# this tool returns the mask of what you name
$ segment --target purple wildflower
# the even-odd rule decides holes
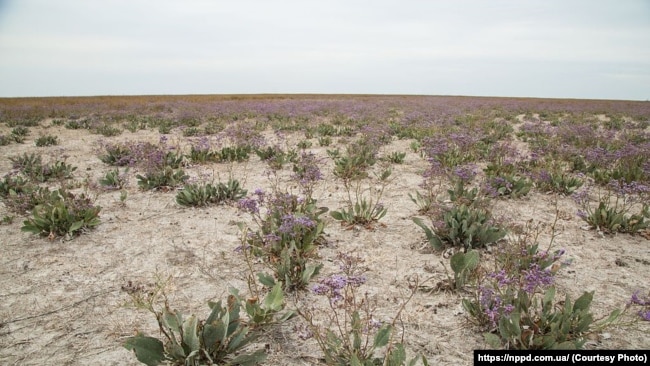
[[[642,320],[646,321],[650,321],[650,310],[641,310],[643,311],[639,311],[638,314],[642,319]]]
[[[529,269],[523,271],[524,277],[524,289],[528,294],[533,294],[538,287],[544,287],[552,285],[554,281],[554,277],[551,271],[547,269],[542,270],[538,264],[532,264]]]

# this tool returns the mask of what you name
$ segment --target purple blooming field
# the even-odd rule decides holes
[[[315,365],[335,363],[325,356],[317,335],[329,329],[337,334],[354,309],[362,309],[359,333],[370,338],[392,323],[391,344],[402,343],[409,359],[423,354],[430,364],[471,365],[473,349],[522,348],[522,339],[541,339],[593,349],[650,349],[650,121],[650,102],[439,96],[311,95],[199,95],[179,96],[0,98],[0,312],[0,364],[141,365],[124,343],[138,332],[165,340],[154,317],[142,303],[207,318],[209,301],[226,300],[232,287],[252,303],[270,292],[258,279],[259,272],[283,284],[285,310],[296,310],[296,317],[266,327],[259,338],[238,352],[264,351],[267,365]],[[521,314],[522,334],[510,340],[499,332],[499,321],[513,317],[522,299],[541,299],[553,288],[555,292],[552,309],[562,309],[567,295],[572,301],[594,291],[589,310],[592,326],[558,339],[541,325],[541,309],[526,320]],[[454,270],[452,255],[478,251],[479,261],[461,273]],[[253,327],[253,322],[242,310],[243,324]],[[377,348],[373,356],[382,357],[387,348]],[[621,313],[609,323],[607,317],[619,309]]]

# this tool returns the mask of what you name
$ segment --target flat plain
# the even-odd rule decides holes
[[[151,289],[164,280],[167,300],[172,308],[204,318],[209,313],[208,302],[227,298],[231,287],[239,290],[245,298],[253,296],[250,285],[257,272],[274,273],[268,257],[245,257],[244,227],[255,233],[257,221],[237,199],[193,208],[178,204],[177,197],[186,185],[238,181],[250,200],[258,192],[292,194],[327,209],[321,218],[325,228],[308,260],[323,267],[303,289],[285,293],[285,309],[312,309],[321,315],[320,326],[328,326],[329,299],[312,291],[323,279],[340,272],[336,258],[341,252],[363,259],[364,283],[357,288],[373,305],[372,320],[389,324],[402,307],[392,338],[403,342],[409,358],[422,353],[431,364],[471,365],[472,350],[490,348],[483,335],[496,330],[473,320],[461,300],[476,297],[478,279],[497,269],[496,257],[532,231],[540,252],[562,250],[561,269],[554,268],[553,281],[559,302],[567,295],[574,300],[587,291],[594,291],[590,312],[600,321],[616,309],[628,309],[616,323],[584,334],[584,349],[650,349],[650,322],[640,319],[650,305],[629,304],[632,294],[649,299],[650,231],[645,227],[591,225],[585,218],[608,193],[608,204],[626,200],[627,218],[638,213],[637,221],[650,220],[642,211],[650,195],[650,102],[459,97],[326,95],[236,95],[228,96],[167,96],[0,99],[0,172],[5,182],[19,175],[41,187],[63,188],[101,208],[98,225],[62,235],[52,232],[40,235],[20,230],[36,208],[19,209],[7,187],[0,205],[0,238],[0,364],[120,365],[141,364],[122,344],[137,331],[162,338],[154,315],[133,305],[132,288]],[[507,235],[487,245],[477,244],[481,265],[463,286],[455,286],[449,257],[464,247],[446,240],[443,251],[433,248],[414,217],[443,232],[443,213],[458,204],[447,192],[454,189],[454,179],[461,179],[468,189],[475,187],[494,223],[506,229]],[[251,347],[264,348],[269,365],[308,365],[326,363],[315,338],[303,337],[307,322],[298,316],[267,329]],[[179,156],[178,168],[188,177],[155,187],[137,183],[150,167],[143,154],[117,167],[104,162],[112,148],[146,146]],[[44,163],[63,162],[77,168],[65,177],[30,176],[16,160],[28,154],[40,155]],[[346,182],[336,162],[355,151],[354,147],[366,147],[372,156],[363,176]],[[387,211],[379,220],[337,220],[331,213],[352,207],[361,199],[371,199]],[[515,191],[512,182],[500,185],[493,172],[525,179],[529,190]],[[580,187],[558,187],[547,179],[556,172],[580,180]],[[255,153],[270,147],[288,156],[274,165]],[[249,153],[239,161],[224,158],[224,147],[246,147]],[[124,180],[121,188],[98,182],[115,168]],[[54,146],[36,146],[38,138],[57,137]],[[307,177],[299,167],[308,163],[318,174]],[[414,199],[417,192],[430,199],[427,205]],[[221,152],[205,160],[198,152]],[[378,176],[390,168],[391,175],[382,181]]]

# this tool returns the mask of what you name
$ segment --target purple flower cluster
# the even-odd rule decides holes
[[[458,166],[453,169],[453,176],[461,181],[461,182],[466,183],[471,182],[477,174],[477,166],[473,164]]]
[[[530,265],[529,269],[522,271],[523,277],[523,290],[532,295],[538,287],[541,288],[548,287],[554,283],[554,276],[552,272],[548,269],[541,269],[539,265],[535,263]]]
[[[322,180],[323,178],[322,174],[319,167],[318,161],[313,153],[309,152],[303,152],[300,157],[299,161],[295,164],[293,170],[295,174],[291,177],[295,180],[303,187],[310,187],[318,181]]]
[[[293,238],[299,238],[303,236],[307,232],[311,229],[315,227],[316,223],[308,217],[304,216],[297,216],[294,214],[287,214],[282,217],[282,222],[278,230],[281,233],[289,236]]]
[[[264,204],[266,195],[264,191],[258,188],[253,192],[253,197],[249,197],[241,199],[237,202],[237,206],[240,210],[253,215],[258,215],[259,213],[260,206]]]
[[[367,279],[365,275],[356,275],[350,276],[342,274],[335,274],[321,280],[320,283],[312,288],[313,292],[319,295],[323,295],[328,297],[331,305],[335,305],[344,298],[342,291],[347,287],[355,288],[365,283]]]
[[[639,291],[635,291],[632,295],[630,300],[627,305],[637,305],[645,307],[636,313],[641,319],[646,321],[650,321],[650,292],[642,298],[639,296]]]
[[[489,319],[491,327],[495,327],[502,316],[508,316],[514,310],[514,306],[511,304],[504,304],[501,296],[495,294],[493,289],[484,287],[480,287],[479,290],[480,296],[479,303],[484,313]]]

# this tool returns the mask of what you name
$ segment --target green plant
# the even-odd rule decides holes
[[[426,195],[421,194],[420,191],[416,191],[414,196],[409,192],[408,195],[412,202],[416,204],[418,208],[418,212],[422,214],[427,214],[431,212],[435,209],[436,205],[436,201],[434,197],[428,194]]]
[[[79,129],[90,129],[92,124],[90,119],[86,118],[82,119],[78,119],[70,120],[65,124],[65,128],[70,129],[76,130]]]
[[[317,132],[320,136],[325,137],[333,136],[337,133],[336,127],[330,124],[324,123],[320,123],[317,127]]]
[[[15,218],[15,216],[11,215],[4,215],[0,220],[0,224],[12,224]]]
[[[153,300],[142,301],[136,298],[137,302],[155,315],[164,341],[140,333],[126,340],[124,347],[134,352],[137,359],[148,366],[157,365],[167,361],[175,365],[198,365],[209,364],[232,365],[254,365],[264,361],[266,357],[263,348],[250,353],[243,350],[257,340],[262,333],[262,325],[270,323],[274,315],[284,308],[281,285],[277,284],[267,296],[262,305],[248,300],[243,308],[242,301],[237,290],[233,289],[225,304],[221,301],[208,303],[211,310],[209,316],[202,322],[195,316],[184,317],[182,313],[170,309],[166,300],[164,310],[155,310]],[[251,328],[241,314],[242,308],[246,311],[255,327]]]
[[[381,204],[377,203],[373,203],[372,199],[367,200],[364,196],[357,200],[354,206],[349,206],[346,211],[345,207],[339,211],[332,211],[331,215],[335,220],[344,222],[349,225],[353,225],[357,224],[362,225],[368,225],[383,218],[387,212],[387,209]]]
[[[189,178],[182,169],[175,169],[170,166],[164,166],[161,168],[146,172],[144,175],[140,174],[136,175],[138,181],[138,185],[142,190],[165,189],[175,187],[185,182]]]
[[[61,161],[56,161],[52,164],[43,164],[41,156],[33,153],[31,154],[23,153],[23,155],[8,158],[13,162],[13,167],[20,170],[24,174],[31,179],[40,182],[45,182],[54,179],[71,179],[73,172],[78,168]]]
[[[417,290],[417,284],[410,283],[412,291],[409,296],[402,304],[390,323],[383,323],[374,318],[375,305],[367,294],[360,296],[357,289],[366,282],[364,270],[361,266],[362,258],[341,253],[337,257],[340,263],[341,273],[334,274],[323,279],[312,289],[315,294],[328,297],[329,311],[320,311],[306,306],[298,309],[298,313],[307,323],[308,329],[301,338],[313,337],[321,350],[328,365],[361,365],[365,366],[380,365],[414,365],[420,358],[419,356],[407,361],[406,353],[403,344],[403,339],[399,341],[395,339],[395,325],[406,305]],[[422,358],[424,365],[428,364],[426,359]],[[383,349],[382,355],[378,352]]]
[[[327,136],[320,136],[322,137],[318,137],[318,140],[319,146],[324,146],[322,147],[330,146],[332,142],[332,141],[331,137]]]
[[[599,188],[598,197],[598,203],[596,207],[590,202],[588,189],[578,193],[574,194],[573,199],[582,207],[577,215],[592,227],[607,233],[623,232],[634,234],[641,230],[650,227],[650,206],[647,202],[647,187],[635,183],[629,184],[622,182],[611,182],[610,186],[606,189],[604,193]],[[631,209],[638,206],[639,210],[638,213],[631,213]]]
[[[199,128],[195,127],[190,127],[183,129],[183,136],[189,137],[193,136],[197,136],[201,134],[201,130]]]
[[[11,136],[1,135],[0,136],[0,146],[6,146],[10,144],[15,141]]]
[[[335,149],[331,149],[333,150],[328,149],[326,150],[327,154],[331,159],[335,160],[340,157],[340,152],[339,148]]]
[[[98,156],[100,160],[105,163],[112,166],[125,166],[133,163],[135,159],[134,160],[132,149],[131,147],[125,144],[110,144],[104,147],[106,154]]]
[[[380,188],[377,192],[371,186],[367,189],[369,197],[367,198],[361,188],[360,182],[357,181],[354,190],[354,202],[350,192],[352,188],[349,181],[344,180],[344,185],[348,193],[348,203],[347,208],[343,208],[337,211],[332,211],[331,215],[334,219],[342,222],[348,225],[363,225],[368,228],[372,228],[372,223],[378,221],[386,215],[388,209],[380,202],[384,191],[389,182],[388,179],[393,171],[389,168],[382,171],[382,173],[376,177],[380,184]],[[373,200],[372,196],[376,194],[376,198]]]
[[[312,142],[308,140],[301,140],[297,145],[298,148],[303,150],[311,147],[312,146]]]
[[[207,149],[203,149],[192,145],[189,157],[191,161],[197,163],[217,162],[221,159],[217,152]]]
[[[505,344],[509,349],[581,349],[586,341],[585,335],[613,322],[620,316],[621,310],[615,310],[600,324],[596,324],[590,309],[593,298],[594,292],[585,292],[573,302],[567,293],[563,301],[554,302],[556,290],[553,285],[546,290],[540,301],[535,294],[531,295],[524,290],[518,291],[512,305],[513,309],[509,314],[500,317],[496,333],[484,333],[485,340],[491,347],[500,348]]]
[[[372,146],[368,141],[358,141],[360,142],[348,145],[345,156],[338,156],[338,153],[327,151],[330,156],[334,155],[334,161],[335,165],[333,173],[338,178],[343,180],[345,185],[352,181],[362,179],[368,177],[367,170],[376,163],[376,147]],[[338,152],[338,149],[334,151]]]
[[[109,190],[119,190],[125,187],[128,183],[128,178],[127,174],[129,169],[127,168],[121,175],[118,168],[110,171],[105,174],[104,177],[99,179],[100,185]]]
[[[479,252],[473,249],[471,249],[466,252],[458,252],[451,256],[450,261],[450,266],[454,274],[454,289],[462,289],[468,279],[475,271],[479,265]]]
[[[233,202],[246,196],[247,191],[241,188],[238,180],[230,178],[226,184],[220,182],[216,185],[209,184],[193,184],[185,185],[183,189],[176,194],[176,201],[179,205],[186,206],[206,206],[210,204],[218,204],[229,201]]]
[[[418,140],[414,140],[413,142],[412,140],[409,146],[411,150],[415,153],[419,152],[421,148],[421,144]]]
[[[464,205],[459,206],[454,206],[444,212],[442,221],[434,221],[434,227],[429,227],[419,218],[415,217],[411,220],[423,229],[429,242],[433,248],[438,250],[443,248],[445,243],[455,246],[460,246],[467,250],[471,248],[479,248],[496,242],[505,237],[507,231],[492,222],[490,213],[486,210]]]
[[[146,122],[138,120],[139,119],[132,119],[123,125],[123,127],[132,133],[136,133],[138,130],[142,130],[146,129]]]
[[[217,152],[218,156],[218,162],[238,162],[247,161],[249,158],[249,154],[251,151],[251,147],[247,146],[236,146],[232,147],[230,146],[226,146],[221,149],[221,151]]]
[[[123,132],[120,128],[105,124],[104,124],[94,129],[94,133],[100,134],[106,137],[118,136]]]
[[[473,187],[472,189],[468,189],[463,181],[459,179],[455,179],[453,188],[447,190],[449,197],[450,201],[457,205],[478,206],[483,202],[479,193],[478,187]]]
[[[390,163],[398,164],[402,164],[406,155],[406,153],[402,152],[392,152],[385,157],[385,160],[392,162]]]
[[[518,198],[527,195],[532,187],[533,183],[532,181],[525,177],[519,176],[512,174],[505,174],[507,175],[489,176],[486,179],[485,186],[484,186],[486,193],[494,197],[501,197]]]
[[[539,189],[546,192],[555,192],[560,194],[569,195],[573,194],[576,191],[584,184],[583,180],[563,172],[555,171],[551,173],[545,172],[540,173],[536,180],[536,184]]]
[[[49,200],[34,207],[33,213],[33,217],[25,221],[21,230],[53,238],[57,236],[74,236],[87,229],[91,229],[100,224],[99,215],[101,208],[93,205],[90,199],[83,194],[76,196],[71,193],[60,190],[55,190],[50,193]]]
[[[0,197],[4,198],[8,198],[11,194],[18,194],[30,192],[34,187],[30,182],[19,175],[14,175],[6,174],[0,182]]]
[[[282,282],[285,290],[292,291],[305,288],[311,278],[318,274],[323,264],[313,264],[310,260],[316,256],[318,243],[324,240],[324,232],[325,224],[320,217],[328,209],[316,207],[316,200],[299,199],[296,195],[277,192],[269,197],[262,190],[256,190],[251,198],[246,198],[239,200],[238,205],[239,209],[251,215],[258,229],[250,231],[241,223],[242,237],[242,246],[238,249],[246,255],[251,254],[263,258],[272,271],[276,280]],[[266,281],[266,285],[274,285],[273,281]],[[261,207],[266,207],[266,212],[261,211]]]
[[[46,136],[41,136],[36,139],[35,141],[35,145],[39,147],[48,146],[58,145],[58,138],[57,136],[49,135],[44,135]]]
[[[25,139],[29,134],[29,130],[27,127],[23,126],[18,126],[14,128],[13,128],[10,136],[12,141],[16,142],[17,143],[23,143]]]

